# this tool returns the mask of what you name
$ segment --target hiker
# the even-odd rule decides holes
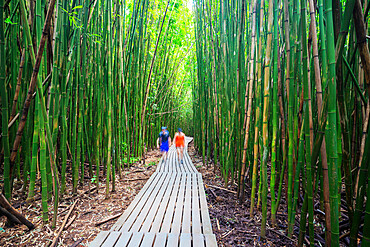
[[[177,131],[174,137],[174,140],[177,151],[178,156],[179,160],[180,163],[183,164],[183,155],[185,144],[185,134],[183,133],[181,128],[178,128],[178,133]]]
[[[163,162],[166,162],[167,158],[167,154],[169,149],[169,146],[171,146],[171,138],[167,129],[167,127],[161,127],[162,131],[159,134],[159,136],[157,140],[157,146],[158,150],[160,148],[161,153],[162,151],[162,158]]]

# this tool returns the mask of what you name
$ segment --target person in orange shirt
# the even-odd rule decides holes
[[[174,140],[177,151],[178,156],[179,160],[180,163],[183,164],[183,155],[185,144],[185,134],[183,133],[181,128],[178,128],[178,133],[177,131],[174,137]]]

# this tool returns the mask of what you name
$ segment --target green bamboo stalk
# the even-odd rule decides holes
[[[298,200],[299,195],[300,177],[301,172],[302,174],[302,179],[304,176],[304,138],[306,122],[306,119],[303,119],[300,134],[298,152],[298,160],[295,173],[294,182],[293,195],[292,208],[292,212],[290,217],[294,219],[295,218]],[[296,221],[292,221],[288,223],[288,232],[293,232],[293,228]],[[303,220],[306,220],[302,218],[300,224],[303,224]]]
[[[39,133],[39,120],[38,115],[39,117],[38,110],[38,106],[37,108],[36,106],[34,116],[35,114],[34,127],[33,133],[32,152],[32,160],[30,170],[30,179],[29,190],[28,194],[27,201],[32,201],[34,198],[35,183],[36,175],[36,170],[38,158],[38,153]]]
[[[263,98],[264,96],[263,109],[263,125],[262,129],[263,141],[263,151],[261,168],[262,172],[262,177],[261,181],[262,185],[262,212],[261,233],[261,237],[265,238],[266,234],[267,210],[267,192],[268,188],[267,177],[267,160],[269,155],[268,144],[269,139],[268,136],[268,114],[269,108],[270,88],[269,81],[270,83],[271,66],[272,44],[272,29],[274,13],[273,8],[273,0],[270,0],[268,4],[268,12],[267,35],[267,42],[265,60],[264,77]]]
[[[279,40],[278,33],[278,12],[279,8],[277,0],[275,0],[274,3],[273,24],[274,26],[274,38],[273,63],[274,61],[273,67],[272,104],[272,132],[271,155],[271,178],[270,182],[271,202],[271,221],[273,226],[276,226],[276,211],[274,210],[277,204],[276,199],[275,187],[276,179],[276,169],[277,151],[278,153],[277,144],[277,138],[278,118],[277,114],[278,110],[277,108],[278,96],[278,55],[279,43],[278,38]]]
[[[241,179],[240,183],[243,184],[242,188],[239,193],[240,201],[244,201],[244,182],[242,181],[245,177],[246,169],[247,151],[249,138],[250,134],[250,126],[251,116],[253,97],[254,72],[254,60],[256,43],[256,15],[257,1],[253,1],[252,4],[253,11],[252,9],[251,40],[251,49],[249,61],[249,80],[248,97],[249,95],[248,103],[245,99],[245,118],[244,122],[245,128],[244,144],[242,162],[241,173],[240,177]]]
[[[332,10],[332,3],[326,0],[325,4],[327,27],[326,26],[327,40],[328,74],[328,91],[329,95],[328,124],[328,131],[326,140],[329,162],[329,181],[330,199],[331,221],[331,243],[334,247],[339,245],[339,217],[338,212],[339,212],[338,189],[338,167],[337,144],[337,127],[336,120],[337,122],[336,111],[336,88],[335,83],[336,79],[335,64],[335,56],[334,33]]]
[[[66,66],[67,68],[66,62],[61,65],[60,71],[62,75],[61,80],[60,90],[61,98],[60,102],[61,108],[60,114],[61,120],[60,125],[61,129],[60,140],[60,145],[61,165],[61,189],[60,191],[63,196],[66,190],[66,177],[67,155],[67,134],[68,130],[67,121],[67,115],[66,117],[68,104],[67,87],[67,71]],[[67,48],[66,44],[67,22],[67,17],[66,13],[62,13],[58,20],[61,20],[62,26],[60,33],[60,51],[59,55],[65,62],[66,60],[66,52]],[[59,1],[58,3],[59,5],[57,9],[62,10],[62,8],[66,9],[67,3]]]
[[[256,120],[255,127],[255,132],[254,147],[253,151],[254,155],[253,165],[252,188],[250,214],[252,218],[255,200],[255,194],[257,179],[257,167],[259,144],[259,133],[261,117],[261,108],[262,102],[261,95],[262,73],[262,43],[261,36],[263,36],[263,28],[262,21],[264,1],[258,3],[260,4],[260,17],[259,15],[260,21],[259,27],[260,29],[257,35],[257,39],[259,43],[258,52],[258,56],[257,62],[258,64],[257,69],[256,88],[257,88],[256,95],[257,106],[255,118]]]
[[[108,67],[108,77],[107,84],[108,92],[107,97],[108,105],[107,103],[108,109],[107,123],[108,133],[107,162],[106,193],[105,197],[108,198],[109,196],[109,179],[111,175],[111,157],[112,135],[112,104],[111,100],[112,90],[112,84],[113,84],[111,71],[112,69],[112,63],[110,55],[111,53],[111,40],[112,38],[111,33],[109,28],[106,35],[106,40],[108,45],[107,49]],[[109,0],[108,1],[106,9],[106,15],[108,26],[110,26],[111,20],[111,1]]]
[[[331,223],[330,204],[329,193],[330,195],[329,186],[328,163],[323,160],[322,162],[323,186],[323,190],[324,204],[326,215],[325,213],[326,223],[326,243],[331,246]],[[322,71],[324,71],[322,74],[322,87],[326,89],[327,81],[327,73],[324,72],[327,71],[327,63],[328,65],[326,50],[326,32],[320,32],[321,48],[320,52],[322,59]],[[324,23],[324,10],[323,1],[319,0],[318,4],[319,10],[319,27],[322,31],[325,28]],[[327,154],[328,154],[325,140],[325,146]],[[321,159],[325,158],[325,154]],[[319,120],[322,118],[320,116]]]
[[[286,67],[286,86],[287,90],[288,110],[288,126],[287,124],[288,132],[288,138],[289,136],[288,145],[288,183],[287,190],[288,220],[288,224],[293,221],[292,216],[292,202],[291,198],[293,197],[292,191],[293,171],[293,91],[294,93],[293,87],[290,82],[293,69],[291,66],[293,63],[293,55],[291,50],[292,48],[290,45],[290,35],[291,37],[290,28],[290,21],[288,1],[284,0],[284,14],[285,22],[284,20],[285,36],[286,53],[287,58]],[[292,232],[288,232],[288,236],[292,236]]]
[[[308,209],[309,217],[309,226],[310,246],[314,246],[314,228],[313,221],[314,217],[313,204],[313,182],[314,178],[312,174],[311,159],[311,151],[313,148],[313,125],[312,121],[311,98],[311,93],[310,88],[311,88],[308,71],[309,70],[308,63],[307,39],[306,26],[306,21],[303,21],[307,18],[306,11],[306,1],[302,0],[301,3],[301,14],[302,22],[301,20],[302,28],[302,49],[303,71],[304,111],[304,115],[306,123],[304,131],[305,133],[305,139],[306,143],[305,147],[306,153],[306,175],[307,179],[306,190]]]
[[[4,27],[4,0],[0,0],[0,84],[2,112],[2,129],[1,127],[2,133],[2,146],[4,150],[4,186],[5,198],[10,201],[11,197],[11,187],[10,168],[11,170],[10,155],[9,141],[8,130],[8,93],[7,93],[5,72],[6,68],[5,44]]]
[[[39,108],[38,110],[39,126],[39,135],[40,151],[39,162],[41,178],[41,184],[42,203],[43,219],[43,223],[46,224],[47,223],[49,219],[48,214],[48,183],[47,179],[46,158],[46,142],[43,117],[42,118],[42,113]],[[36,104],[38,108],[40,104],[39,102],[40,98],[37,98],[36,103]]]

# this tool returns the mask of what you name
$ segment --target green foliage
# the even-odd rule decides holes
[[[94,176],[90,179],[91,181],[89,182],[94,183],[97,181],[97,176],[96,175],[92,175]]]
[[[9,17],[7,19],[6,17],[5,23],[12,25],[16,25],[18,23],[13,23]]]
[[[128,163],[128,159],[127,158],[123,158],[122,162],[125,163],[133,164],[139,161],[140,161],[140,157],[131,157]]]
[[[68,19],[71,27],[72,25],[75,28],[82,28],[81,20],[78,17],[79,13],[75,10],[81,9],[84,7],[81,5],[79,5],[72,8],[71,11],[67,11],[66,9],[62,8],[61,9],[68,15]]]

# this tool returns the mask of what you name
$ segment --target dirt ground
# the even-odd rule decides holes
[[[124,171],[122,180],[117,174],[115,192],[110,192],[110,199],[105,199],[105,180],[100,180],[99,194],[96,189],[89,192],[87,182],[83,189],[79,188],[77,198],[69,194],[60,202],[58,222],[56,229],[51,229],[51,223],[43,226],[42,220],[41,199],[30,204],[21,206],[17,209],[29,220],[37,227],[30,232],[24,225],[18,225],[11,227],[6,226],[6,216],[0,217],[0,246],[47,246],[52,242],[54,237],[59,230],[70,207],[77,200],[78,200],[74,209],[67,222],[68,228],[63,231],[59,239],[58,246],[71,246],[80,242],[79,246],[87,246],[87,243],[92,241],[100,231],[110,229],[118,218],[110,221],[99,226],[95,226],[95,223],[121,213],[127,208],[136,195],[141,189],[156,168],[155,164],[160,158],[160,153],[156,150],[147,153],[145,163],[141,162],[134,163],[129,169]],[[14,193],[14,198],[12,205],[25,201],[25,197],[19,192],[20,186],[15,186]],[[49,203],[50,211],[52,211],[53,205]],[[49,213],[49,219],[52,220],[52,213]],[[71,179],[66,182],[71,183]],[[40,193],[36,193],[36,198]],[[71,188],[71,186],[66,187]]]
[[[285,230],[287,223],[287,216],[280,212],[277,217],[278,228],[273,229],[267,224],[266,240],[260,239],[260,229],[262,216],[260,211],[255,211],[254,217],[250,219],[249,212],[249,199],[244,204],[240,204],[236,196],[237,187],[236,184],[228,187],[226,191],[215,187],[224,188],[224,183],[221,177],[220,171],[214,169],[214,165],[204,166],[202,162],[202,157],[198,155],[194,148],[191,144],[188,151],[196,168],[202,173],[206,192],[209,210],[213,231],[216,236],[219,247],[244,246],[295,246],[296,239],[288,238],[283,230],[279,230],[279,226]],[[246,198],[250,198],[250,194],[246,193]],[[282,209],[286,205],[281,205]]]

